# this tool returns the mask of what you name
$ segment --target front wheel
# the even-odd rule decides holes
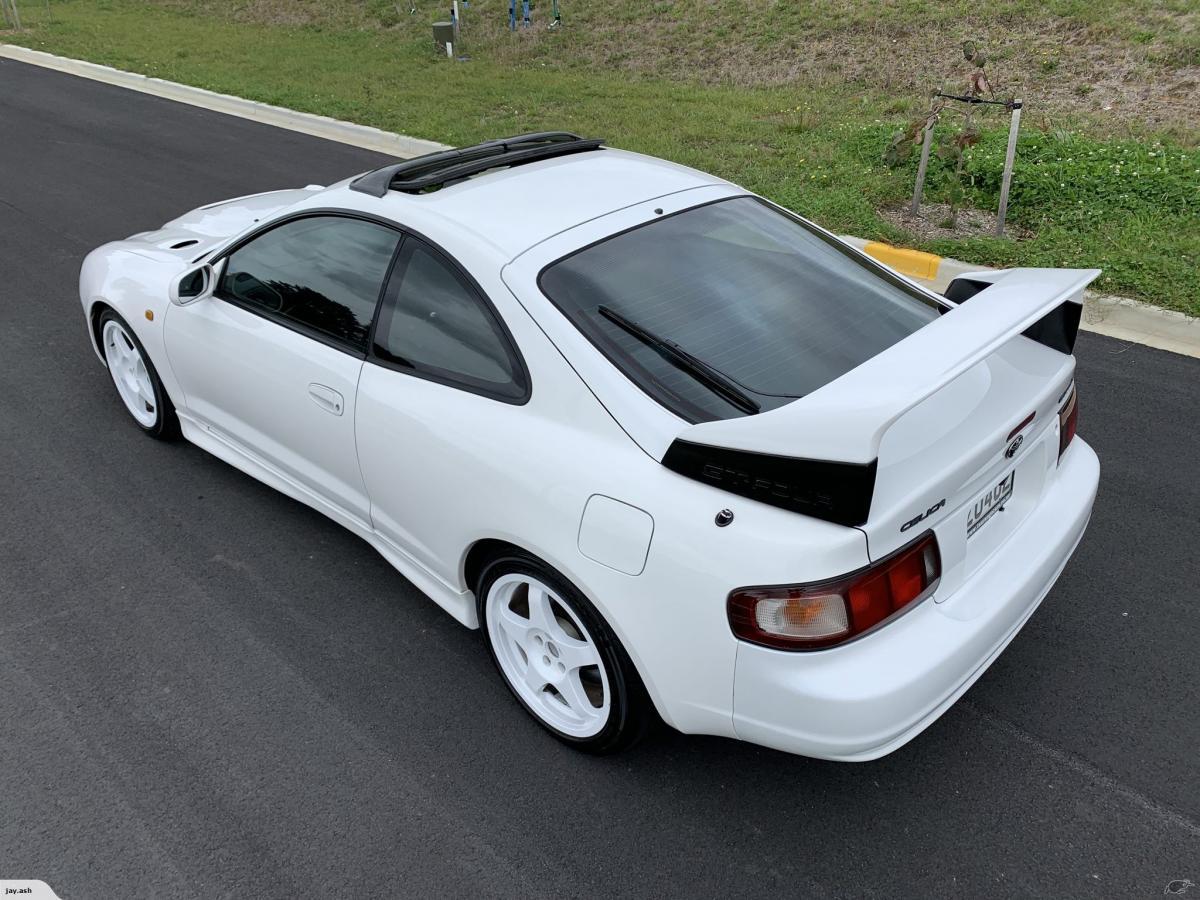
[[[652,715],[647,694],[628,656],[614,634],[588,600],[559,574],[532,557],[517,555],[492,561],[482,572],[476,592],[482,629],[489,652],[510,690],[531,715],[558,739],[582,751],[598,754],[612,753],[631,745],[644,733]]]
[[[111,376],[120,398],[137,425],[150,436],[161,439],[170,439],[178,433],[178,422],[174,408],[151,361],[137,337],[122,317],[112,310],[106,310],[100,318],[99,327],[101,347]]]

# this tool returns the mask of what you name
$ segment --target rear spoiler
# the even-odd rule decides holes
[[[1071,353],[1085,287],[1101,274],[1099,269],[1016,269],[967,275],[956,292],[963,303],[856,368],[805,397],[771,411],[752,416],[697,424],[683,430],[664,456],[663,464],[680,473],[745,496],[842,524],[863,524],[869,511],[882,435],[901,417],[1022,332],[1064,353]]]

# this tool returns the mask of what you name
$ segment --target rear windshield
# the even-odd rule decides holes
[[[539,280],[540,288],[576,326],[641,388],[676,413],[693,422],[730,418],[781,406],[828,383],[906,337],[939,315],[936,303],[900,280],[891,278],[810,227],[755,198],[741,197],[702,206],[663,218],[595,244],[546,267]],[[671,347],[702,363],[702,373]]]

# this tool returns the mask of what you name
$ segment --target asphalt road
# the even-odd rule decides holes
[[[375,154],[0,59],[0,878],[39,878],[73,898],[488,896],[1160,897],[1171,879],[1200,880],[1200,570],[1196,553],[1200,482],[1200,361],[1085,334],[1078,344],[1083,434],[1100,452],[1104,478],[1090,531],[1043,609],[970,693],[916,741],[878,763],[846,765],[807,760],[728,741],[664,733],[618,758],[594,760],[562,748],[523,715],[493,672],[478,635],[460,628],[348,532],[191,446],[148,441],[132,424],[87,343],[75,287],[79,261],[93,245],[152,227],[193,206],[238,194],[336,180],[378,162]]]

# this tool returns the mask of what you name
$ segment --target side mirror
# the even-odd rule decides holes
[[[210,295],[215,287],[215,275],[212,265],[205,264],[188,270],[172,282],[169,291],[171,302],[179,306],[187,305]]]

